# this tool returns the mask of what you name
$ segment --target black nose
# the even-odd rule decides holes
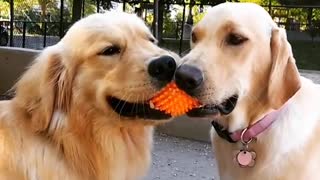
[[[155,78],[160,81],[171,81],[174,75],[174,73],[176,69],[176,63],[174,59],[170,56],[162,56],[152,61],[148,66],[148,73],[149,73],[151,77]]]
[[[201,70],[196,67],[189,65],[181,65],[181,66],[177,68],[175,75],[175,80],[178,87],[188,92],[189,92],[196,89],[197,88],[202,84],[203,80],[203,74]]]

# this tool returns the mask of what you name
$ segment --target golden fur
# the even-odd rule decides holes
[[[300,76],[296,66],[291,47],[287,39],[285,30],[277,26],[267,12],[260,6],[249,3],[225,3],[212,8],[204,18],[194,27],[192,48],[191,52],[182,59],[183,63],[198,67],[204,74],[205,79],[203,85],[197,96],[203,102],[209,104],[219,104],[232,95],[236,93],[239,97],[234,110],[230,114],[222,116],[215,115],[214,119],[221,124],[231,132],[243,129],[253,124],[270,112],[279,108],[289,101],[288,110],[282,112],[273,125],[267,130],[258,136],[257,142],[251,143],[249,147],[257,153],[256,165],[252,168],[241,168],[233,162],[234,151],[242,147],[240,142],[233,144],[217,136],[215,130],[211,131],[213,147],[217,158],[219,172],[221,180],[290,180],[319,179],[320,165],[320,141],[317,140],[320,132],[320,113],[319,109],[320,95],[320,87],[309,80]],[[229,41],[231,36],[236,43],[238,37],[245,39],[242,44],[232,45]]]
[[[141,19],[132,14],[109,12],[105,14],[95,14],[81,20],[72,26],[62,40],[57,44],[44,50],[18,82],[15,88],[15,96],[12,100],[0,102],[0,180],[7,180],[59,180],[63,179],[72,180],[131,180],[143,177],[148,169],[151,157],[153,126],[159,122],[150,120],[124,118],[117,114],[107,105],[106,96],[113,96],[127,101],[138,102],[147,100],[159,89],[153,86],[147,71],[147,65],[154,58],[163,55],[175,55],[160,48],[152,42],[154,38]],[[121,53],[113,56],[105,56],[98,54],[112,44],[117,44],[121,49]]]

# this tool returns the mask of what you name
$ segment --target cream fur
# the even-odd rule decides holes
[[[177,56],[160,48],[150,40],[153,36],[143,22],[133,14],[109,12],[105,14],[95,14],[81,20],[73,25],[62,40],[57,44],[44,50],[18,82],[14,89],[16,94],[12,100],[0,102],[0,180],[62,180],[133,180],[142,178],[146,173],[150,165],[152,145],[153,127],[161,122],[149,120],[124,118],[115,113],[106,102],[106,96],[114,96],[130,102],[140,102],[149,99],[159,89],[153,85],[147,71],[147,66],[151,60],[162,55],[168,55]],[[122,53],[111,56],[98,55],[107,47],[115,44],[120,47]]]
[[[202,89],[197,95],[202,102],[219,104],[231,95],[235,93],[239,95],[238,103],[232,113],[226,116],[215,117],[217,121],[231,132],[245,128],[255,123],[270,111],[278,109],[289,100],[288,110],[282,112],[273,125],[259,136],[257,142],[250,144],[250,148],[257,152],[256,165],[252,168],[240,168],[233,161],[233,152],[241,147],[241,143],[232,144],[217,136],[215,130],[211,130],[212,141],[219,168],[220,180],[292,180],[319,179],[320,165],[320,142],[318,138],[320,131],[320,113],[318,105],[320,101],[320,86],[315,84],[311,81],[300,76],[297,70],[294,57],[284,29],[279,28],[264,9],[257,5],[249,3],[225,3],[211,8],[208,13],[193,29],[195,42],[192,43],[192,51],[183,58],[183,63],[199,67],[204,73],[205,80]],[[240,45],[230,45],[227,39],[232,34],[236,34],[248,39]]]

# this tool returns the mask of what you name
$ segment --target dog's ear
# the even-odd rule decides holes
[[[55,118],[53,113],[58,112],[66,115],[69,111],[71,100],[72,94],[72,85],[74,74],[74,69],[72,66],[68,67],[66,65],[63,58],[65,58],[62,53],[54,53],[50,54],[48,58],[46,70],[43,78],[41,84],[42,88],[42,93],[41,97],[47,97],[42,100],[45,102],[41,103],[46,107],[44,109],[46,113],[46,119],[50,121]]]
[[[75,73],[75,67],[68,61],[66,53],[56,45],[57,46],[50,47],[44,50],[39,56],[34,63],[17,84],[17,97],[17,101],[22,103],[31,118],[31,127],[34,132],[43,133],[48,135],[52,133],[65,123],[62,122],[69,112],[72,95],[72,86]]]
[[[272,63],[270,76],[268,88],[268,96],[269,102],[272,108],[277,109],[281,107],[285,103],[299,90],[301,85],[300,80],[300,76],[297,68],[295,62],[292,52],[291,46],[287,40],[287,38],[285,30],[281,28],[275,28],[272,30],[271,45],[271,57]]]

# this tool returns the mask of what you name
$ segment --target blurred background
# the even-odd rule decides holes
[[[73,23],[81,18],[97,12],[102,13],[106,11],[123,11],[136,14],[143,19],[160,42],[160,46],[170,49],[182,55],[186,54],[190,50],[189,43],[189,39],[192,26],[198,22],[205,14],[209,8],[225,1],[226,0],[0,0],[0,46],[7,46],[36,49],[42,49],[58,42]],[[320,0],[239,0],[234,2],[251,2],[256,3],[262,6],[270,13],[274,20],[280,26],[287,30],[289,40],[292,45],[299,69],[312,70],[320,70]]]

